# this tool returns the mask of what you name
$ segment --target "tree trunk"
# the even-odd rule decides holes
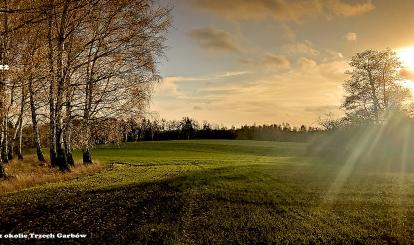
[[[5,105],[6,97],[6,70],[0,71],[1,75],[0,80],[0,121],[1,125],[0,130],[1,128],[0,141],[0,178],[5,178],[6,176],[5,169],[3,163],[4,156],[3,154],[3,150],[5,142],[5,133],[4,122],[6,118],[6,103]],[[6,52],[8,44],[8,39],[7,35],[8,31],[8,15],[6,11],[3,15],[3,25],[6,35],[1,35],[1,39],[0,56],[1,60],[0,61],[2,65],[7,65],[7,56]],[[7,9],[9,8],[6,0],[4,3],[4,8]]]
[[[67,161],[68,165],[73,166],[74,166],[74,162],[75,163],[73,158],[71,141],[72,127],[71,116],[72,118],[72,109],[69,96],[70,91],[69,90],[67,96],[66,115],[66,119],[64,135],[64,146],[65,148]]]
[[[65,171],[70,169],[69,168],[67,161],[66,151],[64,146],[63,137],[64,130],[63,128],[62,107],[63,103],[62,99],[63,93],[63,81],[59,79],[58,85],[57,98],[55,112],[55,123],[56,133],[55,137],[56,153],[55,164],[59,167],[61,171]]]
[[[92,145],[91,126],[91,121],[90,121],[92,109],[94,84],[93,83],[94,69],[96,60],[91,57],[95,56],[96,59],[97,52],[94,53],[94,42],[92,42],[89,47],[88,60],[88,64],[86,67],[86,71],[87,77],[85,89],[85,105],[83,115],[83,121],[85,129],[86,137],[86,144],[83,148],[83,162],[86,166],[92,163],[90,151],[91,143]]]
[[[88,84],[86,87],[85,107],[84,110],[83,121],[85,129],[86,139],[86,144],[83,148],[83,164],[88,165],[92,163],[92,161],[90,151],[90,146],[92,141],[91,137],[91,133],[90,116],[90,112],[92,104],[92,85],[91,85],[88,80]]]
[[[56,144],[56,165],[63,171],[69,170],[66,153],[63,140],[63,135],[64,131],[63,124],[63,108],[65,101],[63,100],[65,95],[68,91],[65,82],[65,76],[63,68],[63,64],[64,60],[63,57],[65,50],[65,25],[68,12],[69,2],[68,0],[63,6],[63,11],[60,17],[60,27],[57,36],[56,42],[57,52],[56,63],[57,67],[56,71],[57,77],[57,88],[55,110]]]
[[[57,154],[56,139],[56,131],[54,115],[54,109],[50,109],[50,115],[49,134],[49,141],[50,161],[52,166],[55,166]],[[50,108],[55,107],[51,105]]]
[[[6,178],[6,173],[2,162],[0,162],[0,179],[5,178]]]
[[[65,134],[66,136],[64,142],[65,151],[66,159],[67,164],[71,166],[74,166],[75,164],[73,157],[71,144],[70,141],[70,135],[66,135],[66,132]]]
[[[14,137],[10,140],[9,149],[9,160],[12,160],[14,151],[17,151],[18,157],[19,160],[23,159],[21,148],[22,121],[23,113],[23,107],[22,105],[19,117],[17,123],[16,121],[15,130],[13,136]],[[17,150],[15,148],[15,143],[18,136],[19,136],[19,144]],[[23,98],[22,96],[22,103],[24,103]]]
[[[13,158],[14,143],[13,139],[10,139],[8,143],[7,156],[7,157],[10,162]]]
[[[21,98],[20,111],[18,120],[15,127],[15,131],[13,136],[13,140],[11,140],[10,150],[8,151],[12,153],[14,149],[14,145],[16,141],[16,140],[18,136],[18,144],[17,151],[18,159],[21,160],[23,159],[22,150],[22,137],[23,119],[24,109],[26,98],[27,92],[26,94],[26,89],[24,85],[22,85],[21,93],[22,92]],[[13,157],[12,155],[8,158],[10,159]]]
[[[3,156],[3,152],[4,138],[5,138],[4,135],[4,124],[2,121],[1,126],[0,142],[0,161],[3,165],[4,158]]]
[[[22,129],[23,127],[22,118],[20,121],[19,127],[19,131],[18,136],[19,134],[18,140],[18,144],[17,155],[19,160],[23,160],[22,147],[22,137],[23,139],[22,135],[23,131]]]
[[[74,166],[75,164],[73,157],[72,151],[67,151],[66,154],[67,162],[70,166]]]
[[[55,141],[56,147],[56,152],[55,165],[58,166],[61,171],[65,171],[69,170],[66,153],[64,146],[63,139],[63,130],[61,126],[61,122],[56,125],[56,143]]]
[[[83,149],[83,163],[86,165],[92,164],[92,160],[90,150],[88,146],[87,148]]]
[[[34,140],[36,149],[37,157],[40,162],[45,162],[45,160],[41,145],[39,129],[38,126],[36,109],[34,99],[34,93],[32,81],[31,79],[29,82],[29,91],[30,107],[31,111],[32,127],[34,134]]]
[[[50,14],[49,19],[49,27],[48,38],[51,80],[50,81],[50,119],[51,147],[50,145],[52,166],[58,166],[61,171],[69,170],[63,140],[63,131],[62,112],[64,103],[63,98],[65,94],[65,75],[63,69],[63,63],[64,61],[63,56],[65,48],[64,41],[65,43],[65,36],[66,20],[69,2],[67,0],[63,6],[63,11],[60,17],[60,24],[57,32],[57,36],[54,41],[52,37],[53,14]],[[53,42],[56,41],[56,56],[53,55]],[[55,63],[56,65],[56,71],[55,68]],[[55,58],[56,64],[54,61]]]
[[[380,107],[378,98],[377,93],[375,86],[375,81],[374,81],[372,76],[371,71],[368,71],[369,78],[369,82],[371,87],[371,95],[373,100],[374,108],[374,114],[376,122],[379,123],[379,113]]]
[[[9,149],[9,153],[8,151],[9,157],[8,155],[9,160],[12,160],[13,156],[13,152],[16,151],[15,146],[15,142],[20,131],[21,124],[22,120],[22,114],[20,114],[15,126],[15,130],[12,139],[10,140]]]
[[[8,123],[7,116],[5,115],[3,123],[3,128],[2,132],[3,138],[2,142],[1,157],[4,163],[8,163],[9,162],[8,159]]]
[[[54,58],[52,32],[53,25],[52,20],[52,14],[50,11],[49,16],[48,23],[48,49],[49,71],[49,78],[50,82],[49,93],[49,109],[50,116],[49,114],[50,119],[49,128],[49,147],[50,161],[52,166],[55,166],[57,156],[56,137],[56,128],[55,95],[55,79]]]

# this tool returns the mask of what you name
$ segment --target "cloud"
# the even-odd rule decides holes
[[[186,97],[186,94],[182,91],[184,90],[182,85],[184,85],[187,83],[198,83],[203,82],[207,84],[213,82],[219,82],[225,79],[230,79],[249,74],[249,71],[230,71],[225,73],[203,76],[186,77],[182,76],[171,76],[163,78],[161,83],[157,86],[155,91],[158,96],[169,97],[175,97],[177,98],[182,97]]]
[[[270,17],[282,21],[298,21],[310,17],[324,16],[328,17],[337,16],[353,16],[363,14],[372,11],[375,7],[370,0],[366,0],[354,1],[351,3],[345,0],[299,0],[297,1],[287,0],[211,0],[192,0],[198,7],[212,12],[227,19],[238,20],[259,20]]]
[[[353,32],[348,32],[347,34],[346,32],[345,38],[349,41],[356,41],[358,38],[357,33]]]
[[[413,71],[406,68],[404,68],[400,70],[400,76],[401,76],[405,79],[409,80],[414,81],[414,73]]]
[[[297,62],[300,66],[303,69],[307,69],[315,67],[317,64],[314,60],[304,57],[300,57],[302,58],[299,58]]]
[[[330,0],[328,4],[333,14],[337,15],[348,16],[352,16],[364,14],[369,12],[375,9],[375,6],[373,5],[371,0],[365,1],[366,2],[354,3],[349,3],[342,0]]]
[[[284,39],[290,41],[291,41],[295,40],[296,36],[296,34],[289,26],[285,25],[282,26],[282,31]]]
[[[197,42],[204,48],[210,51],[221,51],[230,52],[239,51],[239,45],[236,38],[233,37],[230,33],[216,28],[209,27],[207,28],[201,28],[192,30],[189,35],[193,40]]]
[[[239,59],[240,64],[248,67],[252,70],[258,72],[258,71],[262,72],[263,71],[259,69],[266,69],[267,71],[278,70],[289,69],[291,64],[289,60],[286,56],[277,54],[270,53],[266,53],[259,56],[248,58],[243,58]]]
[[[338,52],[327,49],[326,51],[325,49],[325,55],[322,61],[326,63],[327,62],[331,61],[342,60],[344,57],[342,53],[340,52]]]
[[[211,77],[207,76],[203,77],[192,77],[174,76],[171,76],[163,78],[161,83],[157,85],[156,90],[158,96],[169,97],[180,97],[185,96],[185,92],[184,94],[180,89],[180,84],[182,84],[186,82],[194,82],[207,81],[215,79],[218,79],[218,77]]]
[[[229,19],[242,20],[262,19],[270,16],[271,17],[281,20],[296,20],[315,12],[319,12],[319,6],[312,3],[315,1],[303,1],[299,3],[289,3],[283,0],[258,0],[254,1],[248,0],[195,0],[196,5],[202,8]]]
[[[223,74],[220,74],[215,77],[219,78],[225,78],[239,76],[251,73],[248,71],[233,71],[231,72],[227,72]]]
[[[311,43],[309,41],[305,40],[304,42],[296,42],[287,44],[283,46],[283,49],[286,53],[291,54],[311,55],[318,55],[319,53],[319,51],[313,48]]]
[[[345,79],[346,61],[342,59],[323,63],[317,63],[308,58],[302,60],[310,66],[301,67],[264,74],[260,72],[247,75],[209,80],[200,83],[200,79],[216,78],[220,75],[215,74],[194,80],[194,77],[188,78],[176,78],[178,89],[182,94],[173,98],[158,99],[158,91],[156,91],[152,109],[160,111],[160,114],[168,119],[177,119],[183,115],[187,115],[200,121],[205,119],[211,121],[231,125],[250,124],[255,122],[262,123],[288,122],[293,125],[310,124],[317,125],[319,117],[328,111],[337,112],[342,101],[343,92],[342,83]],[[263,56],[255,61],[259,62],[265,56]],[[182,80],[187,82],[177,82]]]
[[[324,106],[320,106],[306,107],[304,109],[305,112],[314,112],[320,114],[338,110],[338,106],[336,105],[328,105]]]
[[[181,94],[177,89],[177,82],[182,80],[185,78],[181,77],[165,77],[167,78],[163,78],[162,81],[156,88],[157,91],[160,96],[172,96],[176,97],[181,95]]]
[[[269,54],[271,53],[267,54],[263,57],[262,63],[265,67],[269,69],[278,68],[288,68],[290,67],[290,63],[288,59],[285,56],[281,55]]]

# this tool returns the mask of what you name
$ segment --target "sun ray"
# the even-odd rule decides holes
[[[366,148],[369,146],[376,131],[372,129],[367,131],[354,148],[350,153],[344,164],[339,171],[335,178],[331,184],[322,201],[321,205],[328,205],[334,203],[339,193],[345,184],[347,180],[351,175],[358,161],[360,160],[364,153]]]

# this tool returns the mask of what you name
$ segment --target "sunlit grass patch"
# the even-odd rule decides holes
[[[70,171],[64,172],[59,171],[57,168],[53,168],[43,163],[37,162],[35,155],[28,155],[22,160],[13,160],[9,163],[5,165],[8,176],[6,180],[0,181],[0,192],[5,192],[16,191],[27,188],[43,184],[59,182],[76,179],[82,176],[95,174],[101,171],[105,168],[105,165],[98,161],[96,161],[92,165],[85,165],[76,161],[75,166],[70,168]]]

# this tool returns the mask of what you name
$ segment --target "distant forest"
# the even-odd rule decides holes
[[[299,127],[292,126],[287,123],[264,125],[246,125],[239,127],[227,127],[205,121],[200,123],[194,119],[185,116],[182,120],[169,120],[131,119],[127,120],[109,119],[102,120],[94,124],[92,128],[92,137],[95,144],[119,143],[126,142],[149,141],[174,140],[207,139],[228,139],[251,140],[285,141],[288,142],[306,142],[316,135],[325,131],[321,128],[313,127],[303,125]],[[31,136],[33,133],[31,127],[25,127],[23,134],[25,135],[23,145],[27,148],[31,148],[35,146]],[[40,126],[40,132],[42,145],[47,145],[49,139],[47,124]],[[73,125],[74,135],[81,134],[82,128],[80,123],[75,121]]]
[[[308,140],[315,134],[322,131],[315,127],[308,127],[304,125],[300,127],[291,127],[288,123],[265,125],[246,125],[237,128],[233,126],[229,128],[224,126],[215,125],[205,121],[200,123],[195,120],[185,116],[181,121],[152,120],[145,119],[138,123],[128,121],[120,123],[124,129],[124,141],[140,141],[163,140],[173,140],[204,139],[228,139],[251,140],[262,140],[285,141],[303,142]]]

